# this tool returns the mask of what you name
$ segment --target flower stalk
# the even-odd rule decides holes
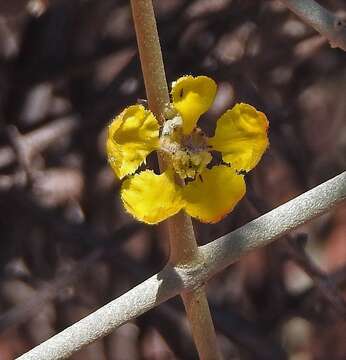
[[[143,74],[149,108],[162,125],[164,121],[164,113],[166,108],[170,101],[161,50],[153,7],[151,0],[131,0],[131,4]],[[220,359],[221,357],[216,342],[216,336],[205,292],[203,286],[197,289],[189,292],[185,292],[181,294],[190,324],[198,352],[201,359]],[[185,212],[181,211],[179,213],[167,220],[170,245],[170,255],[169,262],[174,265],[192,269],[199,266],[203,260],[198,248],[191,219]],[[166,168],[165,159],[159,155],[159,161],[161,172]],[[182,180],[176,179],[176,181],[182,182]]]

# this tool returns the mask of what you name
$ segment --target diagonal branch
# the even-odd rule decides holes
[[[161,271],[124,294],[25,354],[18,358],[18,360],[53,360],[66,358],[84,346],[106,335],[120,326],[185,290],[196,289],[218,272],[236,261],[244,254],[254,249],[267,245],[279,237],[329,210],[346,199],[346,171],[339,175],[254,220],[242,227],[200,248],[205,260],[203,264],[195,268],[167,266]]]
[[[338,47],[346,51],[346,20],[336,15],[320,5],[313,0],[281,0],[287,7],[305,22],[311,26],[322,35],[327,38],[331,46],[335,48]]]

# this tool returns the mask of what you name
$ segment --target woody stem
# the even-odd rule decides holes
[[[149,107],[161,124],[164,122],[164,112],[165,108],[170,101],[161,50],[153,7],[152,0],[131,0],[131,4],[144,80]],[[181,294],[190,324],[198,352],[201,359],[216,360],[221,358],[216,343],[216,336],[205,292],[203,286],[193,291],[185,292]],[[170,255],[169,262],[175,265],[181,266],[193,269],[203,261],[202,257],[197,244],[191,219],[185,212],[181,211],[176,215],[167,220],[170,245]],[[166,168],[165,159],[159,155],[159,161],[161,172]]]

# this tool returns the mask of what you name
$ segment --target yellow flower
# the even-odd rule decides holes
[[[167,110],[165,114],[166,121],[161,127],[152,113],[141,105],[134,105],[127,108],[113,120],[109,127],[107,142],[108,160],[116,175],[121,179],[127,176],[121,187],[121,196],[125,209],[137,219],[149,224],[155,224],[168,218],[183,209],[191,216],[203,222],[212,223],[219,221],[231,211],[245,194],[246,188],[243,173],[249,171],[256,166],[269,144],[267,133],[269,123],[265,115],[248,104],[241,103],[228,110],[218,119],[214,136],[209,138],[196,126],[201,115],[209,109],[214,100],[217,88],[216,83],[206,76],[184,76],[173,82],[171,94],[172,103],[167,105]],[[165,172],[159,175],[148,169],[134,175],[148,155],[155,150],[162,154],[169,166]],[[223,164],[207,167],[212,159],[212,151],[221,152]],[[179,176],[184,186],[179,185],[174,179]]]

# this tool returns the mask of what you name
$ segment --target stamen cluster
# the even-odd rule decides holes
[[[193,129],[192,133],[185,135],[183,133],[183,119],[178,115],[165,121],[160,137],[160,151],[164,153],[164,155],[168,157],[175,171],[180,177],[182,179],[194,179],[199,175],[200,175],[212,159],[207,142],[207,138],[200,128],[197,127]]]

